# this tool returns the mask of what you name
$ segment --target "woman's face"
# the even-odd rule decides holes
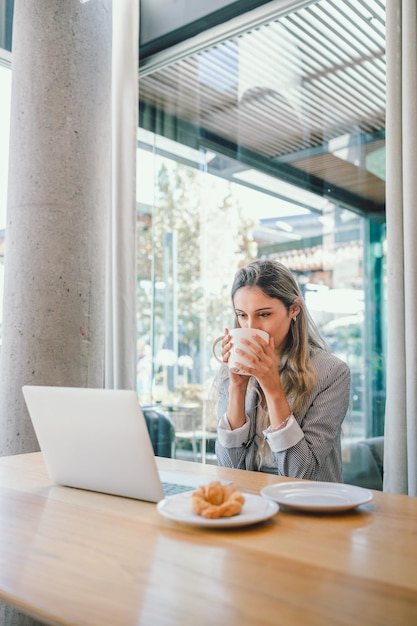
[[[282,301],[265,295],[261,289],[257,287],[241,287],[235,293],[233,302],[238,322],[241,327],[245,327],[258,329],[266,331],[274,338],[275,348],[279,353],[284,343],[288,333],[292,319],[299,311],[299,305],[293,304],[288,311]]]

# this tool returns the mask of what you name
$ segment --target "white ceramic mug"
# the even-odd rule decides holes
[[[237,361],[249,367],[253,367],[246,361],[243,355],[236,354],[236,347],[250,354],[253,354],[246,344],[241,343],[241,338],[246,339],[256,344],[256,338],[253,337],[254,333],[258,335],[267,342],[269,341],[269,334],[266,332],[258,329],[248,328],[235,328],[228,331],[232,338],[232,346],[228,362],[229,369],[235,373],[246,375],[251,375],[247,372],[239,369],[236,365]],[[216,353],[216,345],[223,340],[224,335],[217,338],[214,342],[212,348],[212,352],[217,361],[223,363],[223,361]]]

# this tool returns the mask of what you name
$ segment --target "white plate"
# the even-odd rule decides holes
[[[269,519],[278,512],[279,508],[277,503],[258,495],[248,494],[244,493],[245,501],[241,513],[235,516],[213,519],[207,519],[192,512],[191,504],[191,492],[188,492],[168,497],[158,503],[157,508],[160,513],[167,518],[177,522],[199,526],[220,528],[235,527],[253,524]]]
[[[328,482],[299,481],[295,482],[286,482],[278,483],[264,487],[261,491],[261,495],[287,507],[308,511],[341,511],[353,509],[360,505],[370,502],[373,497],[372,493],[367,489],[352,485]]]

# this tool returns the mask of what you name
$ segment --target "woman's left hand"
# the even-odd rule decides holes
[[[276,390],[278,384],[280,387],[280,380],[278,370],[278,356],[275,351],[274,340],[271,336],[268,343],[258,335],[254,336],[256,344],[243,338],[241,342],[248,346],[249,353],[236,347],[236,353],[250,363],[250,367],[241,362],[236,363],[238,367],[257,379],[265,394],[270,390]]]

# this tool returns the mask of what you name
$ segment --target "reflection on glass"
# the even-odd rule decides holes
[[[4,274],[5,237],[6,223],[7,199],[8,177],[9,145],[10,121],[11,83],[11,69],[0,65],[0,91],[1,95],[0,100],[0,161],[1,165],[0,170],[0,350],[1,348],[1,334],[3,314],[3,296]]]
[[[256,257],[276,258],[287,265],[297,277],[307,304],[332,351],[348,362],[352,372],[351,408],[345,424],[345,441],[383,434],[384,407],[385,265],[385,19],[383,2],[358,2],[319,0],[194,54],[149,73],[141,79],[138,144],[138,391],[143,402],[170,405],[193,403],[200,407],[202,432],[213,433],[216,421],[207,398],[217,365],[209,350],[213,340],[233,323],[229,290],[236,268]],[[202,439],[201,459],[213,453],[211,437],[207,449]]]
[[[218,363],[212,358],[210,347],[214,339],[233,323],[229,293],[231,280],[237,267],[258,256],[276,258],[287,265],[297,277],[309,309],[333,352],[349,363],[352,371],[351,409],[345,427],[345,436],[350,439],[366,438],[379,418],[374,396],[383,394],[382,381],[377,379],[380,356],[366,339],[366,317],[376,315],[382,295],[376,288],[384,266],[368,252],[373,249],[383,255],[383,228],[379,229],[380,246],[376,248],[367,237],[367,219],[322,199],[322,210],[309,210],[292,205],[289,198],[284,202],[252,189],[249,194],[237,182],[229,183],[206,172],[163,157],[155,156],[156,176],[155,204],[150,208],[139,204],[138,227],[138,308],[140,325],[138,329],[138,393],[145,404],[160,403],[164,405],[195,403],[199,405],[208,431],[215,429],[215,417],[209,413],[208,394]],[[375,371],[367,382],[367,363],[374,363]],[[375,335],[377,326],[370,330]]]

